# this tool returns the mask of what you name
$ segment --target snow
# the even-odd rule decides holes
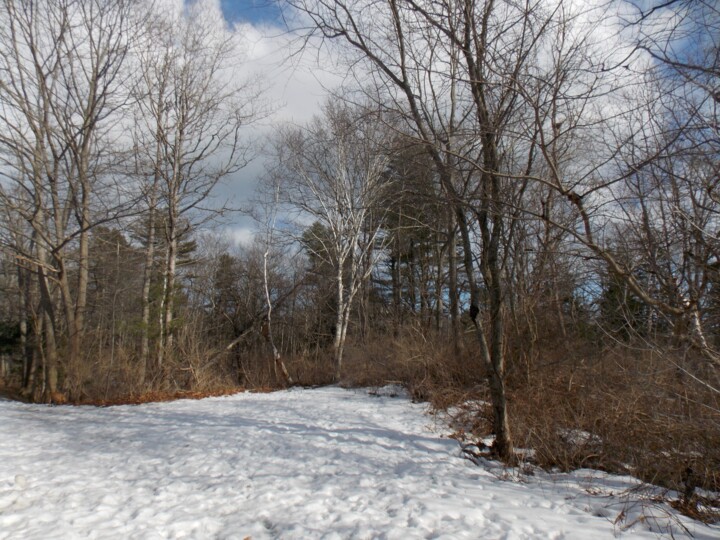
[[[120,539],[211,538],[234,539],[292,538],[363,539],[463,538],[554,539],[659,538],[658,532],[674,531],[676,537],[691,533],[698,539],[720,538],[720,529],[689,521],[662,503],[647,502],[636,480],[586,470],[568,474],[522,475],[485,461],[478,466],[464,458],[457,442],[442,435],[450,431],[426,413],[426,407],[387,391],[347,390],[333,387],[318,389],[301,389],[265,394],[244,394],[199,400],[104,408],[86,407],[52,407],[0,401],[0,539],[64,539],[85,538]]]

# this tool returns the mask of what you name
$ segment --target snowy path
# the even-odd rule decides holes
[[[262,394],[245,394],[204,400],[105,408],[39,406],[0,401],[0,539],[76,539],[253,538],[379,538],[394,539],[430,538],[605,539],[616,535],[626,538],[658,538],[651,531],[655,520],[641,520],[626,531],[612,523],[622,508],[619,499],[589,495],[584,480],[590,471],[554,477],[538,475],[524,482],[498,480],[499,473],[478,467],[461,458],[457,442],[441,437],[422,407],[404,399],[367,396],[367,392],[327,388]],[[630,479],[607,477],[598,486],[616,493],[632,485]],[[720,538],[720,530],[683,521],[698,538]],[[628,512],[629,522],[644,514],[631,508]]]

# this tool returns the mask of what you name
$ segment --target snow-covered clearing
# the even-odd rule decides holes
[[[479,467],[462,458],[458,442],[441,436],[446,430],[425,413],[425,406],[400,398],[370,396],[363,390],[349,391],[336,388],[302,389],[266,394],[245,394],[201,400],[104,408],[84,407],[49,407],[0,401],[0,539],[100,538],[104,539],[225,538],[339,538],[519,538],[658,538],[655,532],[673,524],[676,536],[686,534],[679,521],[697,538],[720,538],[720,530],[677,517],[667,506],[638,502],[642,494],[624,492],[635,485],[634,480],[585,470],[569,475],[538,474],[521,478],[492,464]]]

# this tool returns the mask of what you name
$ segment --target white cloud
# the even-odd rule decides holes
[[[318,112],[330,89],[339,85],[342,78],[321,66],[331,66],[330,58],[317,57],[328,53],[312,50],[298,51],[299,37],[278,27],[266,24],[236,23],[231,29],[238,47],[236,58],[241,64],[233,67],[234,76],[247,80],[257,80],[263,91],[261,97],[265,104],[273,110],[272,114],[261,122],[250,126],[245,131],[245,136],[259,149],[270,135],[275,127],[286,122],[300,124],[308,121]],[[258,181],[265,171],[267,165],[261,153],[252,162],[218,186],[215,197],[219,201],[229,200],[232,207],[245,208],[253,198]],[[236,243],[247,244],[252,240],[255,229],[253,219],[243,214],[237,214],[228,230]]]
[[[254,228],[241,226],[230,226],[225,229],[226,236],[232,241],[233,245],[246,247],[250,245],[254,238],[256,231]]]
[[[328,93],[328,89],[338,86],[342,78],[325,68],[333,64],[324,52],[301,50],[299,36],[274,26],[243,23],[235,25],[234,31],[245,50],[246,58],[244,68],[249,75],[259,77],[266,92],[265,96],[268,102],[272,104],[276,111],[272,118],[273,123],[288,121],[300,123],[310,119],[318,110]]]

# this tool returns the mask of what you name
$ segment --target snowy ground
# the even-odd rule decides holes
[[[641,501],[643,492],[626,492],[635,485],[632,479],[588,471],[571,474],[519,477],[490,463],[480,468],[462,458],[457,442],[441,437],[443,428],[424,413],[424,406],[399,398],[369,396],[367,391],[325,388],[109,408],[39,406],[0,401],[0,539],[98,538],[102,539],[231,538],[240,540],[270,538],[395,538],[518,538],[559,539],[656,538],[671,525],[677,537],[689,533],[700,539],[720,538],[720,530],[679,518],[666,506]]]

